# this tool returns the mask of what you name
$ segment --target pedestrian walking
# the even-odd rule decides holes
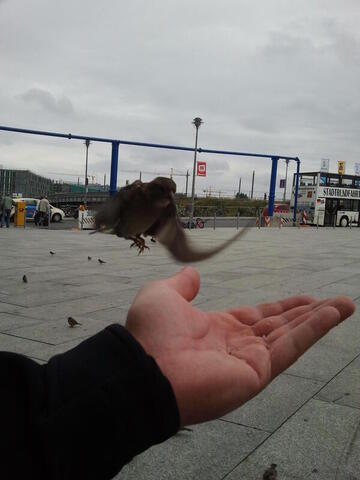
[[[11,209],[14,204],[13,200],[9,193],[7,193],[2,196],[1,201],[0,207],[1,215],[1,229],[6,223],[6,227],[9,228],[10,224],[10,217]]]
[[[336,219],[337,211],[337,207],[335,203],[331,204],[329,209],[330,217],[330,225],[333,227],[337,226],[336,225]]]
[[[40,201],[38,206],[39,218],[39,225],[43,225],[44,226],[48,224],[48,218],[50,210],[50,206],[49,202],[47,198],[43,196],[43,197],[40,198]]]

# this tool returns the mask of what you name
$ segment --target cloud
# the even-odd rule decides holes
[[[24,93],[19,95],[25,102],[29,102],[41,107],[49,112],[66,116],[72,116],[75,114],[73,105],[70,99],[64,95],[57,98],[52,94],[48,91],[43,89],[37,88],[31,88]]]
[[[247,0],[208,1],[204,0],[175,2],[135,0],[120,3],[115,0],[95,3],[89,9],[87,2],[65,0],[55,5],[45,0],[24,1],[20,17],[17,2],[1,1],[0,31],[0,124],[26,128],[186,146],[193,146],[195,130],[190,121],[197,115],[205,120],[199,135],[199,146],[205,148],[290,155],[299,155],[306,169],[317,169],[321,158],[345,159],[350,165],[358,160],[358,133],[360,126],[360,101],[357,96],[360,79],[360,34],[358,28],[360,4],[357,0],[343,0],[340,9],[338,0],[320,0],[313,2],[275,0],[254,2]],[[0,162],[40,170],[59,171],[54,165],[62,165],[63,171],[83,172],[84,148],[81,142],[13,134],[6,136],[0,132]],[[271,162],[244,158],[200,154],[208,163],[208,177],[198,180],[199,188],[236,189],[239,176],[243,177],[243,188],[250,188],[252,169],[256,169],[257,189],[267,191]],[[120,146],[119,182],[126,180],[121,170],[168,172],[172,168],[180,173],[192,169],[193,153],[125,146]],[[110,169],[111,145],[91,144],[89,161],[91,168],[100,177]]]

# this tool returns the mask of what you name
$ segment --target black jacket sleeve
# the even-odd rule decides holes
[[[0,435],[1,439],[0,478],[49,480],[110,479],[132,458],[152,445],[163,442],[179,429],[179,414],[174,394],[170,384],[155,362],[125,328],[118,325],[111,325],[96,335],[86,340],[73,349],[63,354],[55,356],[45,365],[40,365],[23,356],[5,352],[0,352],[0,380],[1,384],[0,401]]]

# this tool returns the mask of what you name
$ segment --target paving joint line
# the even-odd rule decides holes
[[[220,422],[228,423],[233,425],[240,426],[258,431],[264,432],[269,434],[273,433],[271,431],[249,425],[229,420],[222,418],[217,419],[217,421],[222,421]]]
[[[320,399],[314,398],[318,393],[334,379],[339,374],[349,365],[360,356],[360,353],[354,358],[338,372],[330,379],[318,390],[287,417],[277,428],[273,431],[249,453],[234,467],[220,479],[223,480],[229,476],[236,468],[246,460],[258,449],[267,441],[287,422],[304,406],[311,400],[315,400],[320,401]],[[300,378],[306,378],[305,376]],[[329,403],[334,403],[332,402],[326,402]]]
[[[28,340],[42,344],[44,344],[54,346],[59,345],[57,344],[51,343],[35,339],[21,336],[12,334],[7,332],[1,332],[1,335],[4,335],[9,336],[14,338],[25,339],[23,340]]]

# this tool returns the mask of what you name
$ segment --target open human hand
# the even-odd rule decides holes
[[[128,313],[126,327],[142,345],[146,352],[154,358],[165,376],[170,380],[177,402],[182,426],[210,420],[221,416],[238,407],[256,395],[273,379],[292,364],[311,346],[332,328],[351,315],[356,307],[348,297],[337,297],[319,301],[309,296],[295,296],[279,301],[252,306],[244,306],[219,312],[204,312],[188,303],[197,296],[200,285],[200,277],[194,269],[188,267],[168,279],[151,282],[138,293]]]

